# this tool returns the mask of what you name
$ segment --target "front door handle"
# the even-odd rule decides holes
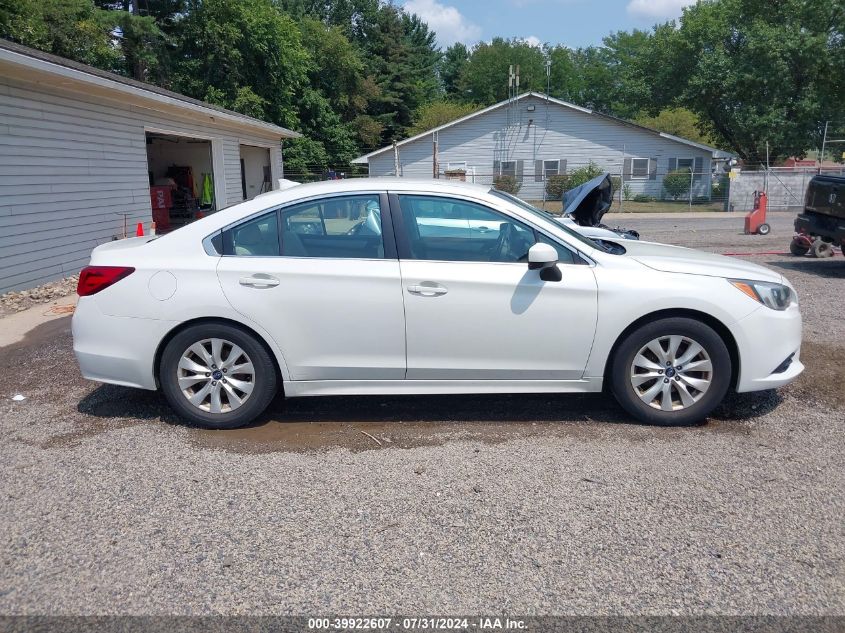
[[[244,277],[239,279],[239,284],[243,286],[259,288],[265,288],[278,286],[281,282],[276,278],[273,277],[269,276],[260,276]]]
[[[422,283],[408,286],[408,293],[424,296],[436,296],[445,295],[448,291],[447,287],[431,282],[424,282]]]

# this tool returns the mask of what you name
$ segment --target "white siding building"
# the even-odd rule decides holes
[[[622,177],[632,196],[640,194],[663,198],[662,178],[669,171],[687,167],[693,170],[693,196],[710,196],[712,161],[728,159],[729,155],[714,148],[647,128],[537,93],[526,93],[513,100],[504,101],[398,143],[360,157],[353,163],[369,165],[369,176],[395,175],[398,162],[400,177],[455,177],[486,184],[492,182],[495,175],[514,175],[521,184],[519,197],[532,200],[543,200],[545,179],[551,175],[567,173],[592,162],[613,175]]]
[[[95,246],[124,235],[124,225],[134,234],[136,222],[143,222],[147,231],[153,219],[151,196],[159,185],[167,184],[175,192],[168,206],[159,212],[158,221],[172,227],[277,187],[283,172],[281,139],[297,137],[297,133],[171,92],[15,44],[0,40],[0,292],[25,288],[78,272]]]

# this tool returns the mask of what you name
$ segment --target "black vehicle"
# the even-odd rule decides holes
[[[819,175],[812,178],[807,188],[804,209],[796,218],[794,225],[797,234],[790,245],[790,251],[795,255],[804,255],[810,252],[816,257],[830,257],[833,253],[833,247],[837,246],[845,252],[845,177],[839,176]]]

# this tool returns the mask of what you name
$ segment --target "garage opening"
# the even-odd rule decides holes
[[[157,232],[166,233],[216,210],[216,202],[214,198],[214,179],[211,140],[147,132],[146,137],[149,179],[153,217]]]
[[[243,199],[249,200],[260,194],[272,190],[271,173],[270,150],[266,148],[244,145],[240,145],[241,182]]]

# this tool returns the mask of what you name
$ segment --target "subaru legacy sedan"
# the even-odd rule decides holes
[[[125,239],[98,246],[79,279],[79,301],[73,320],[74,350],[84,376],[92,380],[150,390],[160,389],[176,413],[188,422],[217,430],[245,425],[261,414],[280,390],[287,397],[331,395],[611,392],[631,417],[656,425],[686,425],[702,421],[730,390],[746,392],[784,386],[800,374],[801,319],[796,292],[781,274],[745,261],[674,246],[631,240],[592,240],[558,222],[556,218],[488,187],[446,181],[372,178],[299,185],[234,206],[163,236]]]

